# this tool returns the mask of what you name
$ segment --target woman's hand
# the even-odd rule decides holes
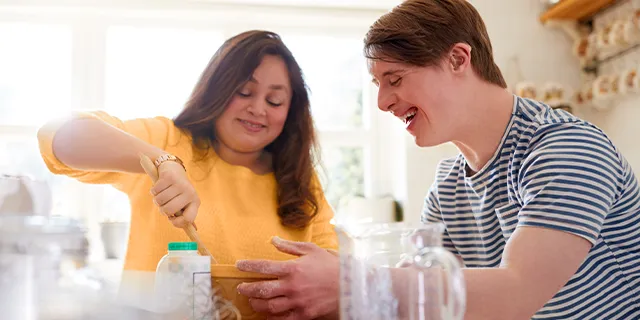
[[[151,190],[151,193],[154,197],[155,204],[159,206],[160,211],[168,216],[173,225],[176,227],[182,228],[195,221],[198,209],[200,205],[200,200],[184,169],[180,164],[173,161],[165,161],[159,166],[158,171],[159,178]],[[182,215],[178,214],[182,211]]]

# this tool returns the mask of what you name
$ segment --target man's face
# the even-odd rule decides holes
[[[406,130],[415,137],[415,143],[422,147],[434,146],[453,140],[453,134],[456,129],[457,108],[455,106],[456,96],[461,94],[456,88],[456,79],[450,71],[449,66],[445,63],[439,66],[421,67],[409,66],[404,64],[379,60],[371,60],[369,66],[373,81],[379,87],[378,97],[378,106],[380,110],[390,112],[406,124]]]

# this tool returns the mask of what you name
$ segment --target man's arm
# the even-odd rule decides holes
[[[586,256],[591,246],[589,242],[577,236],[560,231],[531,227],[523,227],[515,231],[505,250],[502,266],[494,269],[484,268],[463,268],[466,285],[467,297],[465,319],[509,320],[528,319],[548,301],[569,279],[576,271]],[[282,241],[279,246],[284,248],[289,246],[303,248],[302,259],[282,262],[270,261],[240,261],[237,266],[242,270],[255,272],[259,271],[280,276],[280,280],[247,284],[242,285],[238,288],[241,293],[250,297],[253,305],[258,311],[270,313],[286,319],[311,319],[321,315],[337,318],[337,307],[339,284],[337,278],[339,267],[338,258],[312,244],[304,244]],[[409,299],[407,287],[415,283],[415,269],[393,269],[395,295],[401,302],[400,311],[406,310]]]
[[[500,267],[495,269],[481,268],[464,270],[467,292],[466,319],[529,319],[551,299],[570,279],[580,267],[598,238],[605,218],[611,209],[619,192],[623,174],[622,165],[612,145],[600,131],[586,127],[548,127],[534,139],[532,151],[522,162],[518,178],[518,195],[524,204],[518,213],[518,224],[505,246]]]
[[[579,237],[560,231],[531,227],[517,229],[508,243],[503,256],[502,265],[498,268],[463,268],[466,291],[466,305],[465,320],[510,320],[529,319],[566,283],[579,267],[591,247],[589,242]],[[418,271],[413,268],[391,269],[395,296],[399,302],[399,313],[401,319],[410,319],[409,311],[413,309],[409,306],[412,300],[409,296],[410,292],[417,292]],[[439,281],[448,275],[439,274],[432,277],[428,276],[422,277]],[[428,269],[423,272],[443,272],[439,269]],[[427,301],[427,306],[432,305]]]
[[[591,244],[583,238],[560,231],[548,229],[531,227],[523,227],[516,230],[508,242],[504,252],[501,267],[493,269],[478,268],[480,269],[466,268],[464,273],[467,290],[467,298],[466,319],[529,319],[549,300],[557,293],[578,269],[590,250]]]

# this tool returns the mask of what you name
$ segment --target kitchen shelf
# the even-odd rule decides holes
[[[607,7],[617,2],[617,0],[562,0],[550,8],[540,16],[540,21],[544,23],[550,20],[574,20],[579,21],[588,18]]]

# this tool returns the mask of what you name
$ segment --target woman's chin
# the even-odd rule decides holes
[[[261,141],[257,141],[254,139],[237,139],[231,147],[237,152],[244,153],[248,153],[261,152],[268,145]]]

